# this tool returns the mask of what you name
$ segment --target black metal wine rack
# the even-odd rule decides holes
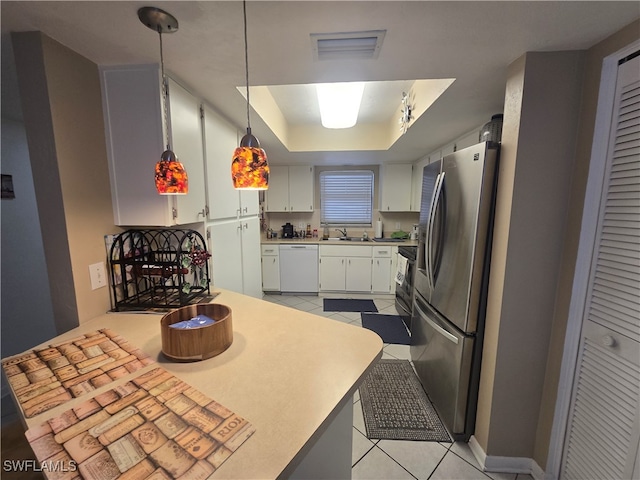
[[[118,311],[135,310],[166,309],[175,308],[199,302],[210,294],[210,283],[208,262],[209,255],[204,238],[198,231],[181,229],[130,229],[115,237],[109,253],[113,310]]]

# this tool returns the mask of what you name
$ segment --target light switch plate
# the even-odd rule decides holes
[[[89,269],[92,291],[107,285],[107,281],[104,262],[99,262],[88,266]]]

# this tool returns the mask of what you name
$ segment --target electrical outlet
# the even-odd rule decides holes
[[[89,270],[92,290],[98,289],[107,285],[107,281],[104,262],[101,262],[89,265]]]

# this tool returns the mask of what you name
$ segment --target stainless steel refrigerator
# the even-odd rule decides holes
[[[411,355],[417,374],[443,422],[455,439],[468,440],[474,429],[485,317],[499,146],[489,142],[484,142],[456,152],[424,168],[417,265],[414,281],[414,298],[411,328]]]

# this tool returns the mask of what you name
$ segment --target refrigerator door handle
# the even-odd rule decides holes
[[[438,173],[435,181],[428,213],[427,217],[426,232],[426,236],[424,246],[425,270],[429,289],[433,290],[431,259],[431,243],[433,220],[433,216],[435,208],[435,203],[437,199],[437,189],[440,179],[441,173]]]
[[[419,315],[435,330],[445,338],[453,343],[457,345],[459,342],[459,338],[452,334],[439,325],[434,321],[422,310],[417,302],[414,302],[414,306],[418,311]]]
[[[437,177],[434,189],[428,217],[425,247],[425,255],[427,275],[429,286],[432,291],[435,287],[435,271],[432,259],[434,245],[433,244],[433,228],[438,202],[442,191],[442,187],[444,182],[445,172],[441,172]]]

